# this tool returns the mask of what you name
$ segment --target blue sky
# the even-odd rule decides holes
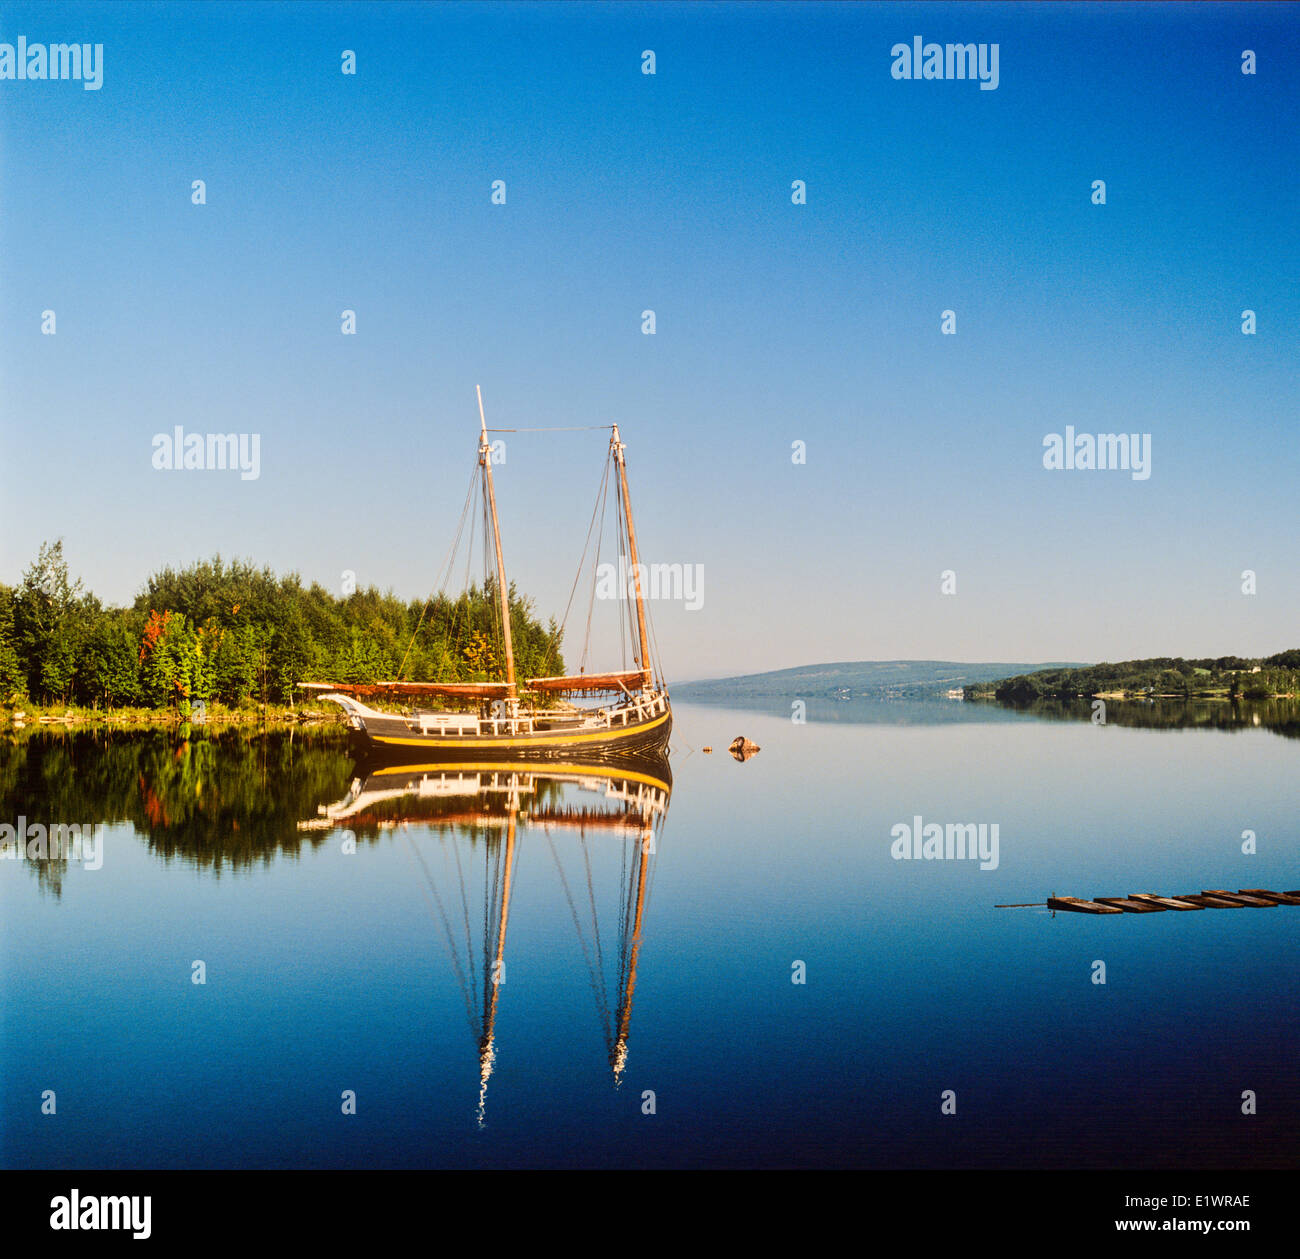
[[[1300,642],[1300,564],[1297,560],[1300,13],[1277,5],[214,5],[5,5],[0,41],[103,43],[104,84],[0,81],[0,531],[0,581],[15,582],[43,539],[62,536],[72,568],[106,601],[129,601],[153,569],[222,552],[338,587],[342,571],[409,597],[427,594],[454,530],[475,456],[478,383],[494,425],[621,424],[644,558],[704,566],[704,608],[658,602],[653,615],[669,679],[850,658],[1078,659],[1271,652]],[[599,432],[511,437],[497,479],[508,570],[545,613],[561,613],[573,580],[605,452]],[[260,433],[261,476],[153,470],[152,437],[179,424],[188,431]],[[1152,476],[1044,470],[1041,441],[1065,429],[1152,434]],[[999,44],[1000,83],[893,80],[889,49],[912,39]],[[340,335],[342,310],[356,310],[357,336]],[[1107,205],[1090,203],[1092,180],[1107,180]],[[1241,570],[1257,572],[1258,594],[1241,594]],[[793,179],[807,181],[807,205],[790,203]],[[943,310],[957,312],[957,335],[940,335]],[[190,204],[193,179],[206,181],[207,205]],[[357,75],[341,74],[342,50],[357,52]],[[490,204],[494,179],[506,180],[507,205]],[[1245,48],[1256,50],[1258,74],[1240,73]],[[40,334],[45,309],[57,312],[57,335]],[[656,75],[641,74],[642,50],[656,51]],[[642,310],[656,311],[656,335],[641,334]]]

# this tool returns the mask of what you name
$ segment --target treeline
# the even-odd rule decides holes
[[[318,846],[329,830],[299,831],[300,821],[317,816],[318,806],[339,799],[351,774],[352,760],[339,733],[308,727],[288,733],[276,730],[256,736],[230,729],[177,741],[173,733],[137,731],[108,738],[89,733],[41,730],[10,743],[0,761],[0,816],[48,825],[59,819],[85,828],[126,822],[163,858],[179,856],[198,869],[248,868],[256,862],[268,864],[278,855],[298,856],[304,845]],[[52,859],[20,863],[57,896],[68,862]],[[32,784],[40,784],[37,805]]]
[[[1169,696],[1189,698],[1215,696],[1253,699],[1300,695],[1300,649],[1290,649],[1266,658],[1223,657],[1211,659],[1158,658],[1045,670],[964,688],[967,698],[992,698],[1020,706],[1041,699],[1067,700],[1119,693],[1129,696]]]
[[[70,576],[60,542],[45,544],[16,587],[0,586],[0,704],[78,704],[98,708],[176,708],[185,714],[195,700],[215,700],[233,708],[252,703],[293,704],[304,696],[293,688],[299,681],[367,682],[396,677],[414,681],[486,681],[503,676],[498,603],[492,582],[454,598],[407,602],[372,588],[337,597],[318,584],[305,588],[297,574],[279,576],[245,562],[215,559],[153,574],[131,607],[107,607]],[[513,647],[519,677],[564,673],[559,631],[553,619],[544,627],[535,616],[532,602],[510,585],[509,600]]]
[[[1213,699],[1174,697],[1149,698],[1144,702],[1120,702],[1108,704],[1104,723],[1109,726],[1154,730],[1213,730],[1229,733],[1264,730],[1284,738],[1300,740],[1300,700],[1278,697],[1225,704],[1220,696]],[[1097,716],[1093,701],[1087,698],[1063,700],[1048,697],[1017,705],[1002,705],[1003,709],[1038,719],[1095,723]]]

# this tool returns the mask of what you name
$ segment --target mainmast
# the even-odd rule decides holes
[[[644,674],[643,686],[650,686],[653,680],[649,657],[646,622],[640,567],[638,557],[635,532],[627,483],[624,455],[624,447],[620,439],[618,427],[614,424],[611,439],[611,449],[618,468],[620,489],[627,526],[630,560],[634,581],[639,647],[639,662]]]
[[[504,982],[504,956],[514,859],[518,802],[517,781],[512,781],[504,863],[504,880],[494,963],[491,974],[483,978],[492,986],[487,999],[480,1050],[480,1093],[477,1119],[480,1127],[484,1124],[487,1085],[493,1069],[495,1060],[494,1034],[500,984]]]
[[[645,903],[646,877],[649,856],[654,844],[654,820],[649,819],[639,839],[640,859],[637,873],[635,908],[631,932],[631,951],[626,979],[617,1013],[615,1044],[610,1058],[615,1084],[620,1083],[626,1063],[630,1021],[639,952],[642,940],[642,926]]]
[[[480,386],[475,385],[481,421],[480,465],[483,469],[495,543],[498,592],[503,630],[504,649],[506,657],[506,679],[512,699],[516,693],[515,672],[505,570],[491,467],[491,451],[488,439]]]

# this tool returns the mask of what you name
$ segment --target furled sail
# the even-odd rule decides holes
[[[331,691],[360,698],[392,696],[435,697],[459,699],[491,699],[508,697],[514,689],[510,683],[502,682],[447,683],[391,681],[380,681],[375,683],[340,684],[309,682],[298,684],[303,689]]]
[[[644,669],[528,679],[527,687],[532,690],[544,692],[577,692],[630,690],[648,685],[650,676]]]

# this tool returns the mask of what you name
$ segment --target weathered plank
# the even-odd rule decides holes
[[[1180,895],[1177,899],[1200,905],[1207,908],[1241,908],[1246,907],[1237,900],[1230,900],[1220,897],[1201,894],[1193,894],[1191,895]]]
[[[1276,907],[1276,902],[1259,897],[1230,893],[1225,890],[1220,889],[1216,890],[1203,890],[1202,895],[1220,898],[1250,907]]]
[[[1238,894],[1258,897],[1286,905],[1300,905],[1300,896],[1293,893],[1280,893],[1265,889],[1238,889]]]
[[[1206,908],[1199,904],[1194,904],[1174,898],[1164,897],[1157,894],[1147,893],[1132,894],[1131,899],[1138,900],[1158,905],[1165,909],[1187,911]]]
[[[1049,897],[1046,903],[1049,909],[1096,914],[1119,913],[1119,909],[1079,898],[1069,897]]]
[[[1142,902],[1120,897],[1096,897],[1095,900],[1098,904],[1114,906],[1123,912],[1132,913],[1140,913],[1163,912],[1163,906]]]

